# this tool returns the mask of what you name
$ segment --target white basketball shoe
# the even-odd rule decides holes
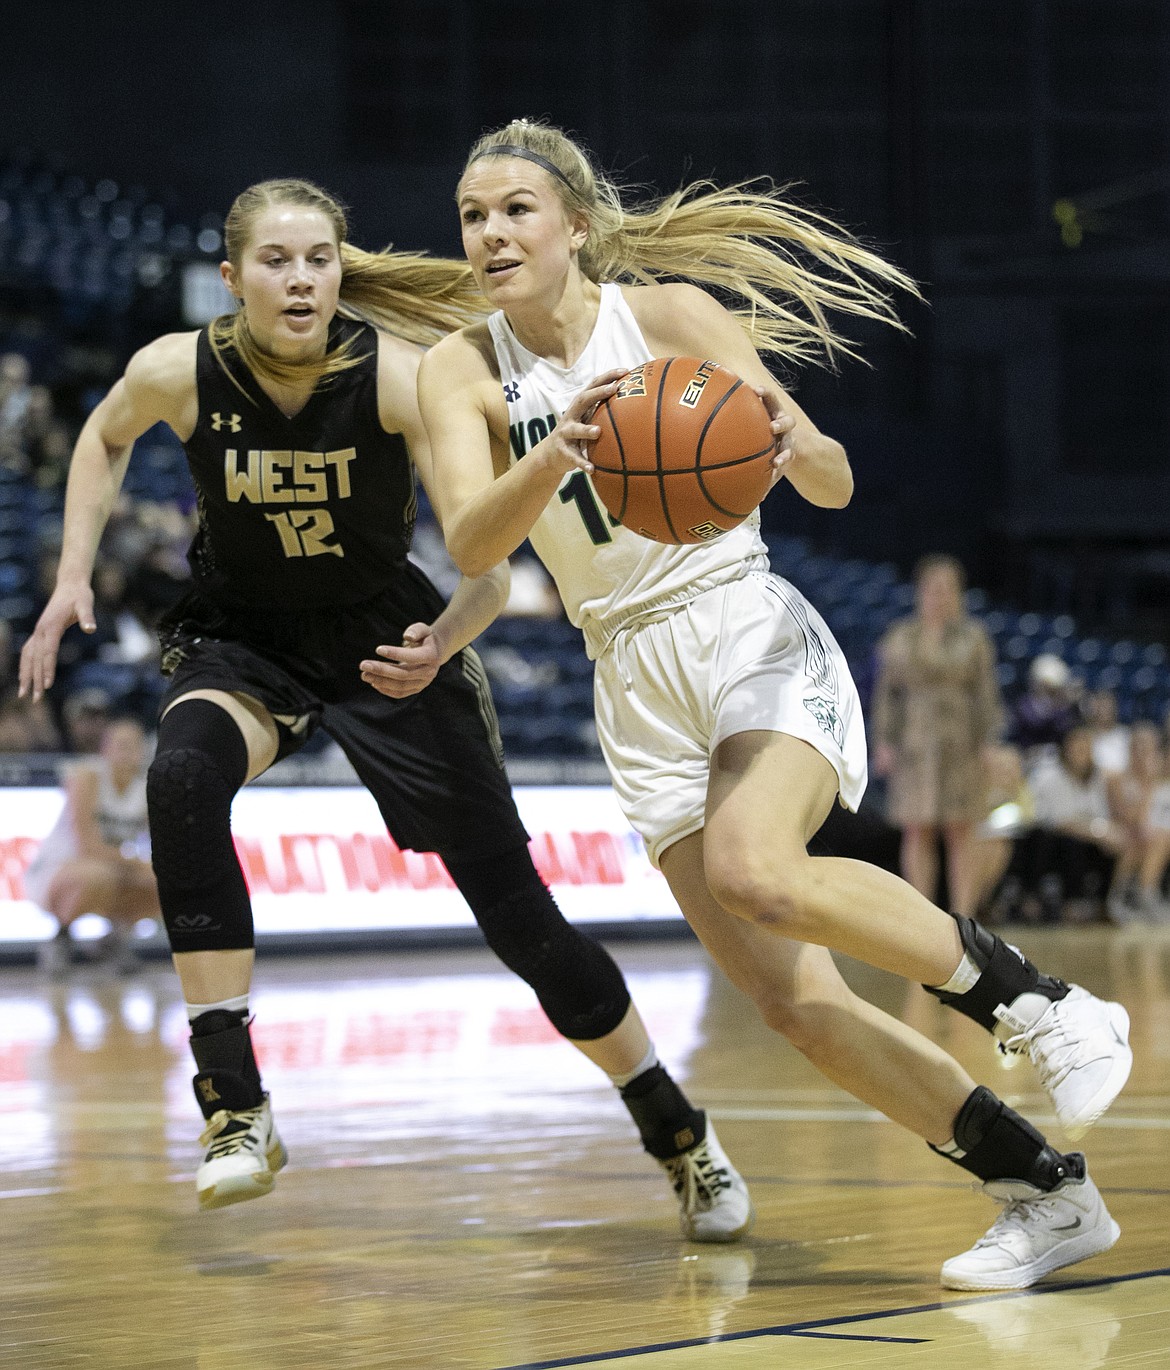
[[[1110,1249],[1118,1239],[1121,1230],[1108,1212],[1079,1152],[1068,1156],[1074,1172],[1048,1193],[1026,1182],[1015,1180],[995,1180],[974,1186],[1004,1206],[1000,1216],[970,1250],[945,1262],[940,1275],[943,1287],[962,1290],[1022,1289],[1030,1286],[1049,1273]]]
[[[660,1162],[670,1179],[680,1205],[680,1225],[684,1237],[694,1242],[721,1243],[737,1241],[749,1232],[754,1222],[754,1211],[746,1184],[724,1151],[708,1116],[704,1140],[677,1156]]]
[[[1065,998],[1043,1005],[1039,994],[1023,994],[1011,1006],[997,1009],[999,1044],[1007,1065],[1023,1054],[1029,1055],[1053,1104],[1062,1128],[1071,1139],[1079,1138],[1109,1107],[1127,1080],[1132,1066],[1132,1051],[1128,1044],[1129,1016],[1121,1004],[1103,1001],[1074,984]]]
[[[277,1172],[287,1163],[287,1153],[277,1131],[268,1094],[257,1107],[236,1111],[220,1109],[209,1118],[199,1140],[208,1149],[195,1177],[198,1198],[201,1209],[212,1209],[259,1197],[271,1192]]]

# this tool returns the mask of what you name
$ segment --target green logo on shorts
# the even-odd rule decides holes
[[[843,748],[844,742],[843,725],[833,700],[824,696],[814,696],[803,701],[805,706],[817,721],[823,731],[832,738],[839,748]]]

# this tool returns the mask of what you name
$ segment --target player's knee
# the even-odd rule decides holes
[[[526,849],[517,849],[485,862],[447,863],[452,875],[471,908],[490,948],[508,968],[529,984],[554,1027],[566,1037],[576,1040],[593,1040],[608,1034],[623,1020],[631,999],[619,969],[604,949],[567,922],[532,865]]]
[[[235,791],[207,754],[194,748],[180,747],[157,754],[147,773],[147,795],[153,866],[161,881],[189,888],[217,873],[208,868],[223,858],[222,844],[210,839],[217,833],[230,829],[230,806]]]
[[[147,801],[154,870],[162,884],[189,890],[215,881],[235,858],[230,836],[231,801],[247,774],[247,749],[237,726],[224,710],[205,698],[180,701],[160,722],[158,749],[147,773]]]
[[[495,904],[475,911],[489,946],[502,961],[531,987],[554,1027],[566,1037],[575,1040],[592,1040],[611,1033],[623,1019],[631,1001],[621,972],[605,950],[567,922],[546,892],[544,900],[532,890],[506,896]]]
[[[739,918],[795,940],[808,940],[810,904],[808,900],[806,862],[777,863],[764,857],[739,854],[732,854],[706,863],[708,884],[713,896],[721,906]]]
[[[210,700],[190,699],[175,705],[160,722],[158,750],[147,774],[147,806],[159,903],[173,953],[249,948],[254,940],[249,896],[231,836],[230,813],[232,800],[247,774],[247,749],[241,733],[228,713]]]
[[[756,1002],[765,1025],[781,1036],[815,1064],[827,1053],[830,1057],[835,1054],[833,1046],[849,1016],[847,1005],[841,997],[819,987],[802,985],[799,990],[789,995],[772,994]]]

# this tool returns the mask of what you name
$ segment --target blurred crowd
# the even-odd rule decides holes
[[[889,629],[878,646],[878,668],[872,706],[873,770],[886,781],[887,819],[901,831],[901,873],[929,898],[944,899],[951,911],[992,923],[1145,922],[1170,924],[1167,873],[1170,862],[1170,719],[1122,724],[1113,690],[1089,690],[1060,656],[1041,652],[1029,664],[1026,687],[1008,707],[999,696],[993,643],[977,620],[965,614],[963,569],[953,558],[933,555],[917,568],[915,611]]]
[[[1060,657],[1041,655],[1032,662],[1027,690],[1012,709],[1006,743],[993,751],[988,776],[988,814],[981,829],[988,855],[982,893],[994,917],[1038,922],[1107,920],[1120,924],[1138,920],[1170,924],[1165,882],[1170,861],[1170,720],[1119,723],[1116,696],[1109,690],[1086,691]]]
[[[114,714],[134,716],[151,728],[161,687],[155,626],[163,611],[175,601],[187,581],[185,555],[193,530],[191,514],[177,504],[122,496],[102,541],[94,577],[96,632],[88,635],[73,627],[62,642],[57,683],[47,697],[36,704],[16,698],[20,642],[52,592],[60,549],[60,507],[76,428],[59,413],[49,386],[32,384],[30,362],[19,352],[0,353],[0,467],[23,487],[46,493],[49,513],[32,521],[38,526],[20,529],[22,555],[30,564],[31,604],[21,622],[0,621],[0,752],[89,754],[96,751],[104,728]]]
[[[52,392],[48,386],[31,384],[31,365],[22,353],[10,352],[0,355],[0,466],[29,477],[41,488],[51,488],[63,484],[67,470],[72,440],[70,429],[56,413]]]

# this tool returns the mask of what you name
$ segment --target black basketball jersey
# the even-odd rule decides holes
[[[321,383],[300,413],[289,419],[278,408],[232,350],[223,355],[229,376],[213,351],[205,328],[197,342],[198,422],[185,448],[196,487],[199,526],[188,557],[197,586],[217,601],[234,606],[285,611],[355,603],[383,592],[405,564],[416,513],[414,472],[403,436],[382,430],[377,405],[377,335],[370,326],[336,318],[330,330],[329,348],[349,338],[359,364]]]

